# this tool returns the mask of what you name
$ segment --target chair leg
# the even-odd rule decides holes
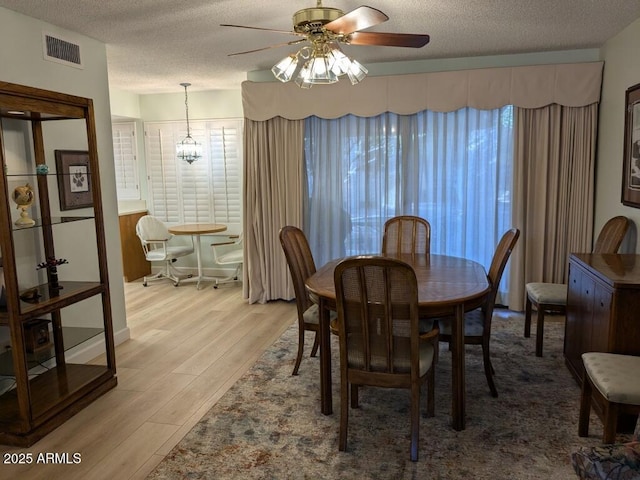
[[[618,410],[618,404],[610,402],[605,402],[604,408],[603,423],[603,438],[602,442],[605,444],[611,444],[615,442],[617,430]]]
[[[418,459],[419,431],[419,422],[420,416],[419,412],[420,408],[420,382],[414,382],[411,387],[411,434],[410,457],[411,461],[416,462]]]
[[[311,353],[310,357],[315,357],[317,353],[319,346],[319,334],[320,333],[316,332],[314,338],[314,343],[312,347]]]
[[[214,281],[213,289],[217,289],[219,285],[238,281],[239,275],[240,275],[240,271],[242,267],[242,263],[241,263],[236,266],[236,267],[233,274],[227,277],[220,278],[216,278]]]
[[[346,451],[347,443],[348,417],[349,411],[349,385],[346,378],[341,378],[341,398],[339,436],[339,451]],[[342,373],[340,377],[346,377],[346,374]]]
[[[498,397],[498,393],[493,379],[494,370],[491,363],[490,357],[489,340],[482,342],[483,358],[484,368],[485,374],[489,388],[493,397]]]
[[[355,384],[352,383],[350,387],[351,389],[351,398],[350,405],[351,403],[351,408],[359,408],[359,385]]]
[[[303,326],[299,325],[298,347],[295,365],[293,371],[292,375],[297,375],[300,364],[302,359],[304,346],[305,336],[305,331]]]
[[[524,333],[524,337],[528,338],[530,337],[531,327],[532,304],[530,299],[528,295],[527,295],[526,299],[525,308],[525,316]]]
[[[536,356],[541,357],[543,356],[543,350],[544,328],[544,309],[538,304],[537,315],[536,338]]]
[[[153,281],[163,279],[167,279],[173,282],[175,287],[179,285],[180,279],[180,273],[172,264],[172,260],[167,260],[165,264],[164,269],[154,275],[148,276],[143,277],[143,285],[146,286],[149,281]]]
[[[433,417],[435,413],[435,367],[436,366],[432,365],[427,379],[428,383],[427,388],[427,417]]]
[[[589,420],[591,405],[592,387],[587,375],[586,372],[583,376],[581,394],[581,398],[579,415],[578,434],[581,437],[587,437],[589,429]]]

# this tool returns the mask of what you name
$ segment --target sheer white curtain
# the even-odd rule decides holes
[[[500,237],[512,224],[511,200],[513,161],[513,107],[507,106],[491,110],[467,108],[445,113],[425,111],[412,115],[383,114],[368,118],[349,115],[332,120],[309,117],[305,122],[305,157],[309,188],[309,203],[306,209],[305,227],[317,265],[321,265],[332,258],[348,255],[380,252],[384,222],[392,216],[404,214],[418,215],[428,220],[432,228],[431,252],[470,258],[488,267]],[[502,285],[508,285],[508,269]]]

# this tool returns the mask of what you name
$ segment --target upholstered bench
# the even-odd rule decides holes
[[[591,480],[640,480],[640,420],[639,418],[636,427],[633,440],[627,443],[611,444],[587,448],[581,448],[571,454],[571,462],[576,473],[580,479]]]

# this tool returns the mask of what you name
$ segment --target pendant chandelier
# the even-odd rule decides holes
[[[180,85],[184,87],[185,93],[185,105],[187,129],[187,135],[182,141],[177,144],[176,150],[176,154],[179,159],[185,161],[189,164],[191,164],[202,157],[203,147],[192,138],[190,132],[188,109],[188,102],[187,87],[191,85],[190,83],[181,83]]]

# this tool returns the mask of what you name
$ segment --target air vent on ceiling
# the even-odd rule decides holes
[[[76,68],[83,68],[81,58],[80,45],[71,42],[45,32],[43,32],[43,40],[44,58],[47,60],[75,67]]]

